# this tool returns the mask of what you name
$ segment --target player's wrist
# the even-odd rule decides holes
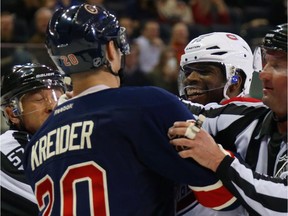
[[[212,163],[211,163],[209,168],[214,172],[216,172],[219,166],[226,156],[234,157],[234,154],[231,152],[224,149],[221,144],[218,144],[219,149],[217,150],[219,151],[215,151],[214,157],[212,161],[214,162]]]

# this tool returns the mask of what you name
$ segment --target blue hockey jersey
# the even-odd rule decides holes
[[[57,107],[41,128],[33,137],[26,149],[24,167],[28,178],[35,194],[42,215],[85,215],[148,216],[165,216],[174,215],[174,189],[175,183],[192,185],[196,195],[209,204],[223,206],[227,203],[233,203],[233,197],[226,192],[222,185],[212,172],[199,166],[191,159],[182,159],[170,143],[167,135],[168,129],[176,121],[181,121],[194,118],[191,113],[176,96],[156,87],[125,87],[121,88],[111,88],[74,98]],[[222,199],[216,199],[208,193],[223,193]]]

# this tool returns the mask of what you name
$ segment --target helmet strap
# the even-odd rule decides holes
[[[223,95],[225,99],[229,99],[231,98],[227,95],[227,91],[230,85],[230,82],[227,82],[224,87],[223,90]]]
[[[19,124],[19,130],[26,131],[27,131],[23,122],[22,116],[20,116],[18,117],[20,121]]]
[[[116,77],[118,76],[120,80],[120,86],[123,82],[124,78],[124,69],[123,69],[125,66],[125,55],[123,55],[122,58],[121,62],[121,66],[118,72],[119,73],[114,72],[112,69],[111,65],[109,61],[106,61],[106,67],[108,68],[108,72],[115,76]]]

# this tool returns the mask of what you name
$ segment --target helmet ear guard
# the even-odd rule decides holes
[[[240,69],[232,67],[231,69],[232,71],[232,75],[229,81],[227,82],[230,82],[230,86],[232,84],[237,84],[239,82],[239,78],[241,71],[243,75],[246,76],[244,72]],[[246,78],[245,76],[244,78]]]
[[[16,108],[13,109],[13,113],[15,116],[19,116],[20,114],[19,110]]]
[[[10,100],[9,104],[1,104],[1,108],[2,114],[4,117],[6,121],[7,125],[13,125],[13,123],[10,118],[11,118],[11,114],[13,114],[12,118],[18,118],[21,114],[21,112],[19,110],[19,106],[17,104],[16,99],[11,99],[13,100]],[[12,110],[10,112],[8,111],[7,113],[7,109],[8,107]]]
[[[241,77],[242,82],[240,87],[241,89],[241,91],[239,95],[237,96],[245,96],[244,91],[245,93],[245,82],[247,78],[246,73],[241,69],[233,67],[231,67],[230,70],[230,78],[229,76],[228,80],[225,85],[223,90],[223,94],[226,99],[229,99],[229,96],[227,94],[228,88],[232,85],[240,84],[239,82]]]
[[[12,107],[12,111],[15,116],[17,117],[21,115],[21,110],[18,109],[22,109],[21,108],[18,100],[18,106],[16,100],[17,99],[12,99],[14,100],[11,100],[10,106]]]
[[[237,84],[239,80],[239,76],[237,75],[233,75],[231,78],[231,84]]]

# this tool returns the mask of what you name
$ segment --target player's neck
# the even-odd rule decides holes
[[[277,123],[278,131],[282,134],[287,134],[287,121],[283,121],[285,122],[279,122]]]
[[[84,91],[94,86],[99,85],[105,85],[112,88],[115,88],[119,87],[118,81],[117,81],[116,77],[109,73],[103,71],[100,71],[96,72],[88,72],[76,74],[71,75],[73,86],[73,96],[77,96],[78,95]]]

